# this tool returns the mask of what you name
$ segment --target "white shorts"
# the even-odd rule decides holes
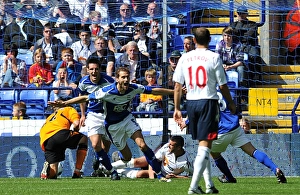
[[[104,121],[105,117],[103,113],[99,113],[89,112],[87,115],[85,122],[85,123],[87,127],[87,133],[88,137],[92,136],[93,135],[105,135],[103,136],[105,139],[106,133],[104,123]],[[109,140],[108,137],[107,139]]]
[[[141,129],[135,118],[132,114],[129,114],[124,120],[118,123],[114,124],[108,126],[108,133],[112,140],[114,145],[116,146],[119,151],[124,149],[127,143],[128,138],[130,138],[136,131],[141,130]]]
[[[229,144],[233,146],[234,147],[238,148],[244,145],[249,142],[250,142],[248,138],[246,137],[244,132],[242,128],[240,126],[234,130],[224,134],[220,134],[218,135],[218,139],[213,141],[212,144],[211,152],[220,153],[224,152],[227,148]]]

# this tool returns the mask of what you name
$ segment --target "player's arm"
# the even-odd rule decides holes
[[[225,99],[228,103],[228,108],[232,114],[235,114],[236,112],[236,106],[233,100],[232,99],[229,89],[227,85],[228,84],[223,84],[225,85],[220,85],[219,87],[222,94]]]
[[[182,120],[182,115],[180,110],[180,106],[182,94],[182,84],[181,84],[177,82],[175,82],[174,91],[174,104],[175,108],[174,110],[173,117],[176,123],[179,124],[181,123],[183,119]]]
[[[72,123],[74,131],[77,131],[78,132],[80,128],[78,127],[80,127],[79,124],[80,120],[74,120],[76,121],[72,121],[74,122]]]
[[[153,88],[152,90],[152,94],[155,95],[173,95],[174,91],[175,90],[163,88]]]
[[[88,95],[83,95],[85,96],[79,96],[66,101],[64,101],[65,105],[69,105],[79,103],[83,103],[88,101],[89,100]]]

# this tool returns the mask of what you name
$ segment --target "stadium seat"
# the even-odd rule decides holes
[[[20,93],[20,98],[19,96],[20,101],[24,101],[26,103],[27,109],[27,115],[32,118],[39,119],[45,118],[45,111],[47,107],[48,97],[48,90],[22,90]]]
[[[1,90],[0,93],[0,116],[12,116],[13,106],[13,105],[16,101],[15,96],[15,90]]]
[[[178,23],[179,25],[179,19],[176,17],[168,17],[167,20],[170,27],[170,32],[173,33],[171,34],[175,36],[179,34],[179,31],[177,27],[176,26]]]
[[[223,38],[223,36],[221,35],[213,34],[215,35],[211,35],[211,40],[209,44],[209,48],[211,51],[215,51],[216,46],[218,42],[220,42]]]

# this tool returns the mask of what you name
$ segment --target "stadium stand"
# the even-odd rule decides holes
[[[13,109],[13,105],[16,101],[15,98],[15,90],[13,89],[9,89],[11,90],[0,90],[0,116],[6,116],[4,117],[11,116],[12,114]]]

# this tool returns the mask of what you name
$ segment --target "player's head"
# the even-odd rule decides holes
[[[174,153],[179,152],[177,151],[182,151],[183,149],[184,144],[184,140],[182,136],[173,136],[170,138],[169,145],[169,152]]]
[[[100,80],[101,74],[100,75],[101,68],[100,70],[101,63],[102,62],[100,62],[98,57],[92,57],[88,58],[86,65],[88,75],[89,73],[90,79],[91,81],[95,83],[96,83]]]
[[[211,39],[210,37],[210,33],[209,30],[203,27],[198,28],[194,29],[193,33],[194,35],[194,42],[195,42],[199,45],[201,45],[207,47],[208,47],[209,43]]]
[[[120,93],[125,92],[128,88],[130,81],[130,72],[128,68],[126,67],[119,67],[116,71],[116,77],[115,77],[117,84],[118,89]]]
[[[24,117],[26,114],[26,104],[23,102],[18,102],[14,104],[13,107],[13,111],[12,113],[13,117],[17,117],[19,119],[20,117]]]

